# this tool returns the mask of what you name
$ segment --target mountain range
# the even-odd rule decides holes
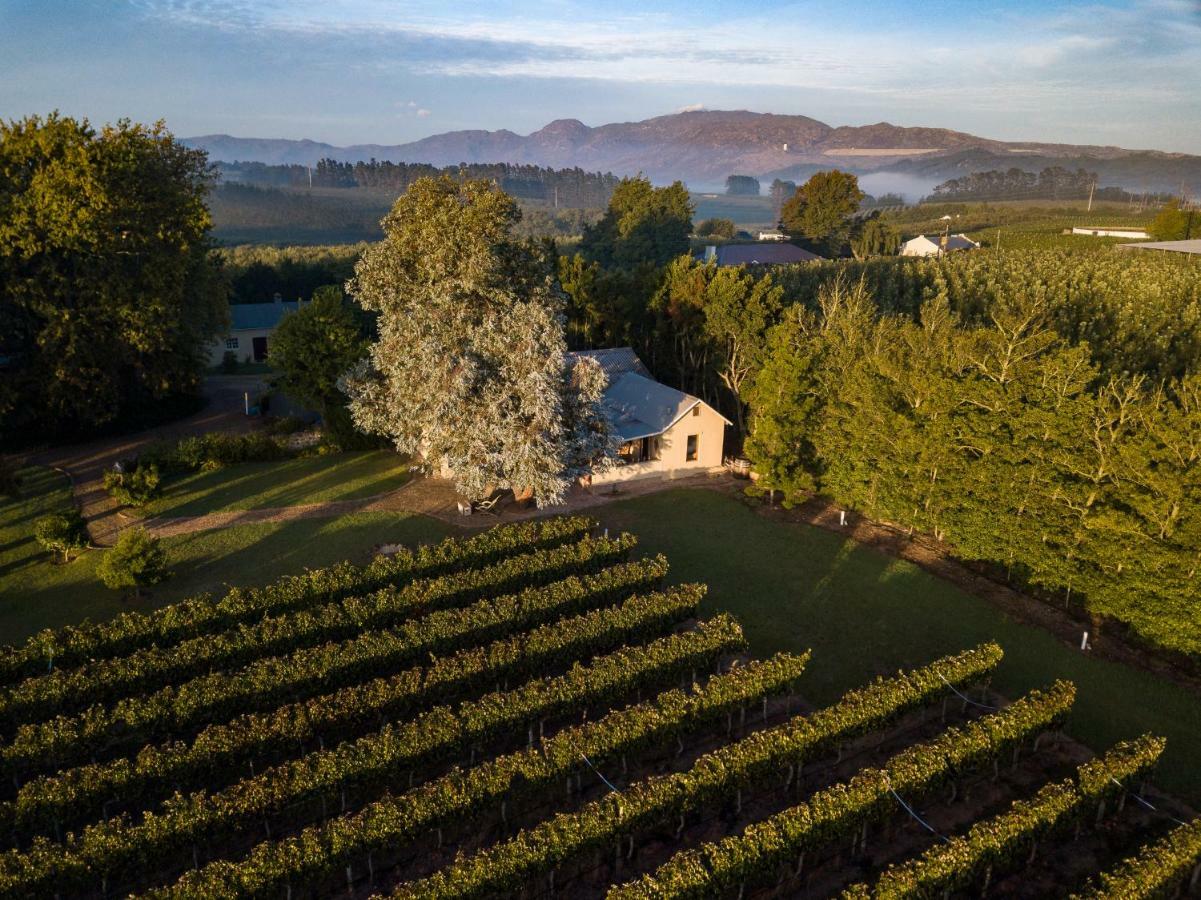
[[[365,144],[341,146],[307,140],[234,137],[222,134],[184,138],[185,145],[205,149],[213,161],[312,165],[324,157],[346,162],[366,161],[424,162],[442,166],[466,162],[509,162],[633,175],[642,172],[657,183],[682,179],[695,189],[718,188],[730,174],[801,179],[820,169],[836,167],[861,174],[888,173],[932,183],[971,172],[1018,167],[1032,172],[1053,165],[1097,171],[1102,185],[1113,184],[1132,190],[1201,191],[1201,156],[1105,146],[1000,141],[942,128],[896,126],[888,123],[833,127],[810,117],[739,111],[695,110],[630,122],[589,127],[577,119],[559,119],[524,137],[510,130],[467,130],[447,132],[400,145]]]

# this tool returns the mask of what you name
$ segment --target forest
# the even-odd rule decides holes
[[[401,194],[418,178],[447,174],[456,177],[492,179],[509,195],[519,199],[541,201],[557,208],[600,208],[606,206],[619,178],[611,173],[589,172],[576,168],[559,170],[541,166],[504,163],[465,163],[455,166],[438,167],[424,163],[411,163],[371,160],[352,163],[323,158],[313,167],[298,165],[268,165],[261,163],[217,162],[215,168],[222,181],[261,187],[292,188],[385,188]]]
[[[934,187],[928,201],[1018,200],[1029,199],[1052,200],[1079,199],[1091,196],[1095,201],[1130,202],[1137,199],[1159,202],[1167,198],[1157,194],[1152,196],[1132,193],[1119,186],[1100,186],[1098,173],[1078,168],[1074,171],[1053,165],[1035,173],[1015,167],[1004,170],[981,171],[950,179]]]

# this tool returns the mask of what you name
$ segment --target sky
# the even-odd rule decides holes
[[[123,117],[146,122],[162,118],[178,136],[224,133],[248,137],[308,138],[336,144],[401,143],[448,130],[508,128],[524,135],[557,118],[577,118],[592,126],[699,108],[804,114],[836,126],[879,122],[951,128],[997,139],[1101,144],[1201,153],[1201,0],[1098,0],[1094,2],[943,0],[856,2],[577,0],[461,0],[457,3],[348,0],[0,0],[0,119],[59,111],[100,124]]]

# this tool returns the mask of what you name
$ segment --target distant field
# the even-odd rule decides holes
[[[696,209],[694,216],[694,223],[710,218],[727,218],[733,220],[738,227],[750,230],[757,228],[775,227],[776,222],[773,213],[771,197],[733,196],[694,192],[691,196]]]

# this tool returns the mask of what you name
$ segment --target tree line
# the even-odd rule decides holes
[[[1139,197],[1118,186],[1099,186],[1097,173],[1078,168],[1073,171],[1054,165],[1036,173],[1012,167],[1007,170],[992,170],[973,173],[948,180],[934,187],[926,202],[1025,199],[1074,199],[1092,196],[1095,201],[1130,202]]]
[[[417,179],[445,175],[464,178],[493,180],[509,195],[524,200],[534,200],[558,207],[597,208],[605,206],[619,179],[611,173],[589,172],[577,167],[565,169],[510,163],[462,163],[452,166],[438,167],[430,164],[381,161],[373,159],[351,163],[324,158],[313,167],[298,165],[269,165],[261,163],[217,163],[216,168],[223,181],[266,187],[388,188],[402,194]]]

